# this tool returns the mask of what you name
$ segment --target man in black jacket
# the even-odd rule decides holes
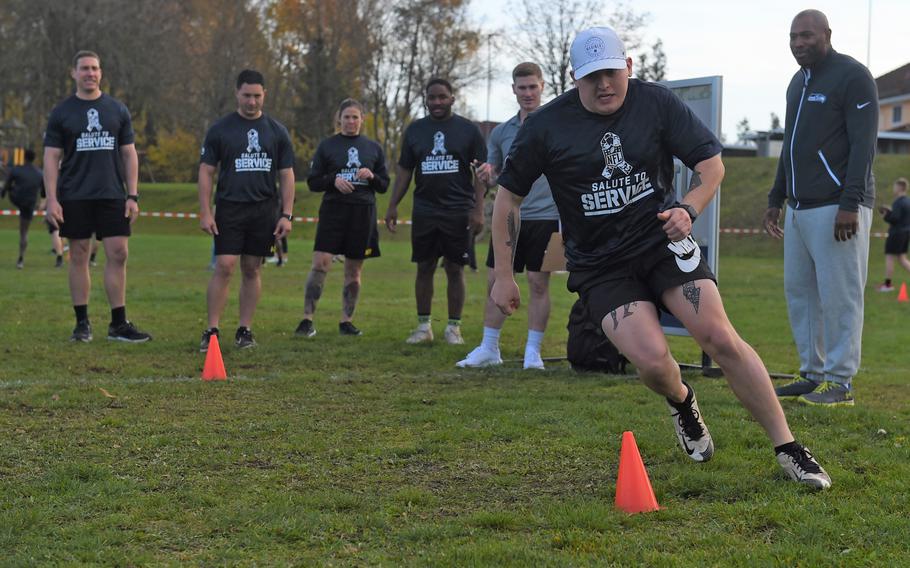
[[[860,364],[863,317],[863,291],[866,284],[871,220],[874,203],[874,181],[872,173],[878,122],[878,100],[875,82],[868,70],[854,59],[834,51],[830,42],[831,32],[825,15],[815,9],[798,13],[790,26],[790,49],[801,69],[795,74],[788,88],[784,144],[764,221],[765,230],[776,239],[785,235],[778,223],[785,199],[786,234],[784,239],[785,289],[791,326],[800,357],[800,377],[793,382],[776,390],[779,397],[793,397],[804,403],[829,406],[854,404],[851,381]]]

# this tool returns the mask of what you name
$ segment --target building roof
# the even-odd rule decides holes
[[[876,82],[878,90],[879,99],[886,99],[906,95],[910,95],[910,63],[908,63],[877,78]]]

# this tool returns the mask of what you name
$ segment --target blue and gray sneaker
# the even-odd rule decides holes
[[[852,391],[849,387],[842,384],[830,381],[824,381],[818,385],[816,389],[809,393],[802,395],[797,399],[800,403],[818,406],[854,406],[854,399]]]
[[[814,391],[819,385],[819,383],[800,375],[792,381],[775,389],[776,395],[781,398],[796,398]]]

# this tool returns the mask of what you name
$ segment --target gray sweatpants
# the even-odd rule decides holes
[[[864,289],[866,284],[872,213],[871,208],[859,207],[859,234],[844,242],[837,242],[834,237],[834,226],[838,205],[832,205],[805,210],[795,210],[788,206],[786,214],[784,244],[784,272],[785,290],[791,327],[800,358],[800,371],[816,382],[823,380],[849,385],[860,365],[864,302]]]

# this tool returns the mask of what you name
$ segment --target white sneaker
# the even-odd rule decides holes
[[[524,357],[524,361],[523,368],[526,370],[532,369],[541,370],[545,369],[544,363],[539,352],[533,351],[526,351]]]
[[[667,403],[670,410],[676,432],[680,445],[690,458],[698,462],[706,462],[713,456],[714,450],[713,441],[701,416],[694,391],[688,384],[684,382],[690,393],[686,400],[681,403],[673,403],[667,398]]]
[[[481,345],[476,348],[467,355],[466,358],[456,363],[456,367],[465,368],[476,368],[500,365],[502,361],[499,350],[490,350]]]
[[[796,449],[781,452],[776,455],[778,462],[790,478],[797,482],[805,484],[817,489],[828,489],[831,485],[831,480],[828,474],[818,463],[810,451],[797,443]]]
[[[429,324],[419,324],[418,326],[407,339],[405,343],[411,344],[428,343],[434,341],[432,329]]]
[[[460,326],[451,325],[447,325],[444,332],[444,337],[447,343],[454,345],[458,345],[465,344],[461,334]]]

